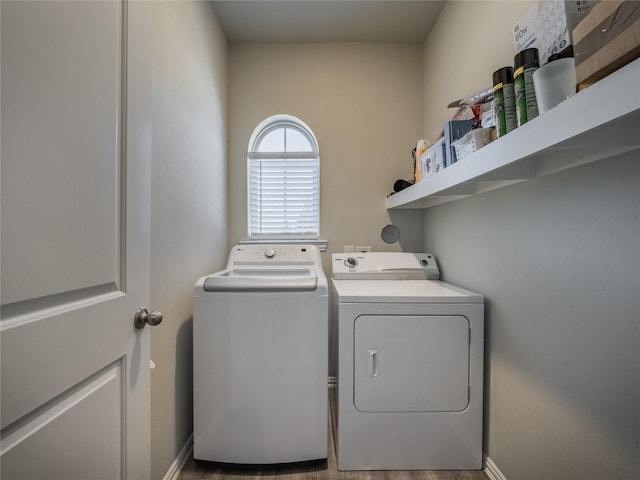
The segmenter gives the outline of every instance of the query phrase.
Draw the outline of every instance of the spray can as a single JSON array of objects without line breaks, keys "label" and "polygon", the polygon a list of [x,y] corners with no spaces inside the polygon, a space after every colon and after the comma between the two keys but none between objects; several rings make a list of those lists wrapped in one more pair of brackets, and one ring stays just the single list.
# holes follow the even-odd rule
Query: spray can
[{"label": "spray can", "polygon": [[494,105],[496,120],[496,129],[497,135],[499,138],[517,127],[516,121],[515,102],[514,88],[513,68],[509,66],[496,70],[493,74]]},{"label": "spray can", "polygon": [[538,69],[539,65],[538,48],[530,48],[522,51],[515,55],[514,60],[514,84],[516,111],[517,127],[538,116],[538,111],[533,80],[533,73]]}]

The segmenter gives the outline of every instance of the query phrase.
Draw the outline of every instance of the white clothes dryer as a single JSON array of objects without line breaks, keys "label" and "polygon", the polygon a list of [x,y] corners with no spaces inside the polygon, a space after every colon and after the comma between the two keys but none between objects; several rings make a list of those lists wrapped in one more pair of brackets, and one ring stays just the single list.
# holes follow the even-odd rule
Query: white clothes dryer
[{"label": "white clothes dryer", "polygon": [[367,470],[482,469],[484,301],[481,295],[440,281],[437,263],[432,255],[392,252],[372,252],[352,254],[332,254],[332,297],[331,316],[333,337],[337,337],[338,354],[336,451],[339,470]]},{"label": "white clothes dryer", "polygon": [[194,367],[194,459],[241,464],[273,464],[323,459],[327,457],[328,397],[328,286],[317,247],[300,245],[237,245],[231,251],[226,269],[199,279],[195,284],[193,329]]}]

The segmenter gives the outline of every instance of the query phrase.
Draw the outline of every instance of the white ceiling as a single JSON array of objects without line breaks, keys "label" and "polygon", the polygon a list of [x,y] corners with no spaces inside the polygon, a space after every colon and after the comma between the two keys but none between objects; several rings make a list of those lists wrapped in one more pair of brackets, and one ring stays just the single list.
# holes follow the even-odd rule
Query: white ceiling
[{"label": "white ceiling", "polygon": [[300,43],[323,42],[385,42],[422,43],[426,38],[444,5],[444,1],[394,0],[212,0],[213,7],[228,41],[232,43]]}]

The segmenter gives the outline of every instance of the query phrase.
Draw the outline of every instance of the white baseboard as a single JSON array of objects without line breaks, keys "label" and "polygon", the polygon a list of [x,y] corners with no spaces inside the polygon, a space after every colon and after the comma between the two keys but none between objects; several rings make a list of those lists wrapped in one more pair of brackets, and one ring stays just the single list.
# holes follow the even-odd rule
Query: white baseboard
[{"label": "white baseboard", "polygon": [[489,477],[490,480],[508,480],[499,469],[495,463],[487,456],[485,456],[484,463],[485,466],[484,469],[485,474]]},{"label": "white baseboard", "polygon": [[191,458],[193,450],[193,434],[188,438],[183,447],[176,458],[163,478],[163,480],[177,480],[179,476],[182,472],[188,460]]}]

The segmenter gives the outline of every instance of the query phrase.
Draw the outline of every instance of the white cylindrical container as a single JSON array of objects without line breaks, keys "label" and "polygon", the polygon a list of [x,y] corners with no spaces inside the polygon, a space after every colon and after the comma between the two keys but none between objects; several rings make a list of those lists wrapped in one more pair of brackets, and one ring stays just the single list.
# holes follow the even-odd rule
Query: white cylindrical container
[{"label": "white cylindrical container", "polygon": [[533,74],[533,79],[539,113],[541,114],[557,105],[576,93],[576,79],[575,60],[572,58],[562,58],[551,61],[537,70]]}]

